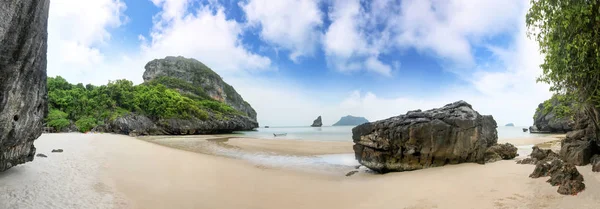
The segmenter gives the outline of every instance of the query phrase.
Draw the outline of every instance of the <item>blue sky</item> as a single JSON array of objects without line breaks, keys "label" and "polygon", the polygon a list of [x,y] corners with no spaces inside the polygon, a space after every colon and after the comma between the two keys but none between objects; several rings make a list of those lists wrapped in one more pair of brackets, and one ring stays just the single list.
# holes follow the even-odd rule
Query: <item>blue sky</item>
[{"label": "blue sky", "polygon": [[319,115],[323,115],[325,124],[333,123],[343,115],[364,116],[371,120],[383,119],[414,109],[428,109],[461,99],[471,103],[481,114],[492,114],[500,124],[512,122],[525,126],[530,125],[536,105],[550,96],[547,85],[535,83],[535,79],[541,72],[538,66],[541,60],[536,44],[525,36],[524,15],[528,7],[528,1],[516,0],[491,0],[487,1],[445,0],[282,0],[278,1],[260,0],[233,1],[229,0],[87,0],[52,0],[51,5],[49,31],[48,76],[60,75],[72,82],[104,84],[109,80],[125,78],[140,84],[144,64],[153,59],[180,55],[200,60],[218,73],[238,91],[257,111],[260,125],[306,125]]}]

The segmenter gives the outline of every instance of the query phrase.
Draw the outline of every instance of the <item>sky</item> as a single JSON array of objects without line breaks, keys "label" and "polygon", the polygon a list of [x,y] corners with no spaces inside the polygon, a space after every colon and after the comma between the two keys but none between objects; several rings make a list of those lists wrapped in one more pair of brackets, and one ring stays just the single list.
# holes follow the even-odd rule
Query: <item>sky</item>
[{"label": "sky", "polygon": [[372,121],[388,118],[416,109],[427,110],[460,100],[468,101],[480,114],[492,115],[500,126],[510,122],[520,126],[531,126],[536,106],[551,96],[548,85],[535,81],[542,72],[539,66],[543,60],[536,42],[526,37],[525,15],[529,7],[529,1],[521,0],[279,0],[204,0],[52,0],[50,7],[48,49],[48,76],[61,76],[73,83],[102,85],[111,80],[126,79],[141,84],[145,63],[168,56],[182,56],[199,60],[219,74],[230,84],[257,110],[259,125],[282,126],[310,125],[317,116],[322,116],[324,125],[331,125],[345,115],[363,116]]}]

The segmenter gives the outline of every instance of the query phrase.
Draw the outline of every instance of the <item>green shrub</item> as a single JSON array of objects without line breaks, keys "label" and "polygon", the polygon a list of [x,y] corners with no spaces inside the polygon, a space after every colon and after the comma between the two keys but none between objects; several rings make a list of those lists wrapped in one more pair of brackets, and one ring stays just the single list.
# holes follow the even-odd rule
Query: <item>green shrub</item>
[{"label": "green shrub", "polygon": [[58,131],[63,130],[61,129],[68,127],[70,124],[70,122],[67,118],[68,114],[56,109],[51,109],[48,114],[47,118],[45,119],[47,124],[47,126],[51,127]]},{"label": "green shrub", "polygon": [[92,129],[97,125],[97,121],[95,118],[89,117],[85,117],[76,121],[75,124],[78,130],[83,133],[86,132],[90,131]]}]

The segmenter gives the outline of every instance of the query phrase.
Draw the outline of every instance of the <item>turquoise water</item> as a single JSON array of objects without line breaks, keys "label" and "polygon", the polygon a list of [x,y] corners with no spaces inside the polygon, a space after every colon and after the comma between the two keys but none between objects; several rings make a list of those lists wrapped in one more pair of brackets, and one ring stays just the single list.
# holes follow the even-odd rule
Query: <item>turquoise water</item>
[{"label": "turquoise water", "polygon": [[[255,131],[237,132],[236,134],[254,138],[271,139],[291,139],[306,140],[329,141],[352,141],[352,128],[355,126],[326,126],[322,127],[281,127],[259,128]],[[501,126],[497,128],[498,132],[498,137],[501,141],[502,139],[536,137],[542,136],[539,134],[531,134],[528,132],[523,132],[522,129],[528,127],[519,127],[521,126],[511,127]],[[275,134],[286,133],[286,136],[273,136],[274,132]]]}]

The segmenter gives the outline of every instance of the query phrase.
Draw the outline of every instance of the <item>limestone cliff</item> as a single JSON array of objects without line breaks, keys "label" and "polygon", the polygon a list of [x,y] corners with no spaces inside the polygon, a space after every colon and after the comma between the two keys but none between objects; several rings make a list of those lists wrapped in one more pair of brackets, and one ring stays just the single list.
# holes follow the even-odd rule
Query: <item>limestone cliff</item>
[{"label": "limestone cliff", "polygon": [[47,27],[49,7],[49,0],[4,0],[0,5],[0,143],[0,172],[17,165],[33,160],[36,150],[33,143],[42,133],[43,122],[47,109],[46,68],[47,34]]},{"label": "limestone cliff", "polygon": [[539,132],[546,133],[565,133],[569,131],[573,130],[574,122],[573,117],[573,103],[568,100],[565,96],[561,95],[554,95],[551,99],[539,104],[538,108],[537,108],[533,118],[534,120],[534,125],[530,128],[530,132],[533,133]]},{"label": "limestone cliff", "polygon": [[[233,87],[228,84],[215,72],[201,62],[194,59],[190,59],[179,56],[179,57],[169,56],[163,59],[156,59],[146,64],[143,78],[145,82],[162,79],[163,83],[171,88],[176,88],[183,92],[196,97],[209,97],[215,100],[223,102],[229,105],[239,111],[244,113],[249,117],[255,120],[257,115],[255,110],[239,95]],[[192,85],[187,87],[180,84],[175,84],[177,82],[172,82],[173,78],[184,81]]]}]

